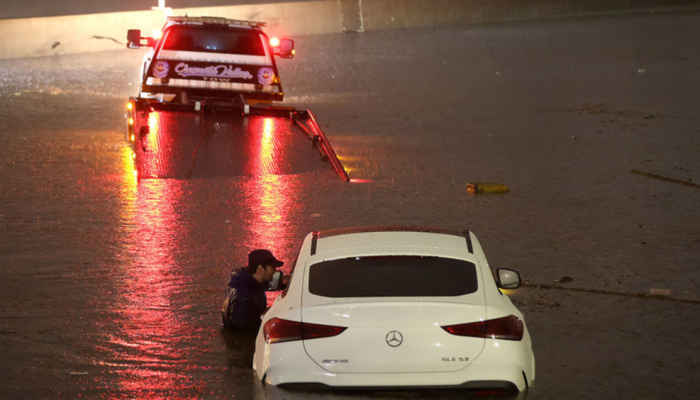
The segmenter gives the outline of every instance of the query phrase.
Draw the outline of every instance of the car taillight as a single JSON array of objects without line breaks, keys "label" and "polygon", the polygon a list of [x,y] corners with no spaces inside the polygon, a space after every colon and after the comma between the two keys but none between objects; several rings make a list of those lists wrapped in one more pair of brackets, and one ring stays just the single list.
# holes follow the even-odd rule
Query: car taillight
[{"label": "car taillight", "polygon": [[335,336],[343,332],[347,328],[343,327],[313,324],[286,320],[278,318],[273,318],[266,322],[263,329],[264,338],[267,343],[275,343],[300,340],[305,340],[330,337]]},{"label": "car taillight", "polygon": [[456,325],[446,326],[441,327],[446,331],[454,335],[463,336],[509,340],[513,340],[518,341],[522,339],[524,332],[524,326],[520,318],[511,315],[506,317],[496,319]]}]

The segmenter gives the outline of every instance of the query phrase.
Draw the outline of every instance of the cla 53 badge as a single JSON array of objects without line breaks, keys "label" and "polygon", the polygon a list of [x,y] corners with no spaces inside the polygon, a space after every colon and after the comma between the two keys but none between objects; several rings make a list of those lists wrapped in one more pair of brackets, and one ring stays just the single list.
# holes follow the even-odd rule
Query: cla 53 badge
[{"label": "cla 53 badge", "polygon": [[167,61],[158,60],[154,65],[153,70],[153,75],[158,78],[163,78],[167,76],[169,71],[169,65]]}]

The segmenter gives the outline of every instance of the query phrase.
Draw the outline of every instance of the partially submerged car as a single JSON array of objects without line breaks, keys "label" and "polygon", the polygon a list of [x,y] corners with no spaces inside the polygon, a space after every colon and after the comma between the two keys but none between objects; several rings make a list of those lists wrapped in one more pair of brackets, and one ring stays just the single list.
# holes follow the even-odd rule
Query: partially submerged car
[{"label": "partially submerged car", "polygon": [[336,229],[309,234],[303,243],[288,287],[264,316],[257,338],[253,367],[259,379],[268,384],[291,388],[338,387],[342,388],[385,387],[442,387],[523,391],[535,381],[535,361],[530,338],[523,316],[500,289],[520,286],[520,275],[513,270],[498,269],[495,280],[478,239],[470,232],[459,233],[438,229],[398,227]]}]

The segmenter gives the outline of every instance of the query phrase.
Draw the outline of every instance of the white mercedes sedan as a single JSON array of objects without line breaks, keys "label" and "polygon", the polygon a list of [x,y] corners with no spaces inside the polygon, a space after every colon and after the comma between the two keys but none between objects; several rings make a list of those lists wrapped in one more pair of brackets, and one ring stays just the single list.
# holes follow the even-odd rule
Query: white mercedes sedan
[{"label": "white mercedes sedan", "polygon": [[457,233],[440,229],[408,227],[374,227],[342,229],[311,233],[306,237],[296,260],[289,285],[263,317],[262,326],[257,337],[253,368],[262,382],[284,388],[432,388],[436,387],[523,391],[535,381],[535,362],[529,334],[522,314],[501,290],[517,288],[520,284],[520,275],[513,270],[499,269],[494,277],[477,238],[470,232]]}]

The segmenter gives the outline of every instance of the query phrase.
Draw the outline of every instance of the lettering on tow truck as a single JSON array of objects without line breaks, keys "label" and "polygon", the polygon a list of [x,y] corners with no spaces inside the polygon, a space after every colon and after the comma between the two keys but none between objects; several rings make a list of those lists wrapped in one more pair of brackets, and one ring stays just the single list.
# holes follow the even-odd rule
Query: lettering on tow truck
[{"label": "lettering on tow truck", "polygon": [[175,68],[175,72],[182,77],[194,76],[218,78],[220,77],[225,78],[253,79],[253,75],[248,71],[243,70],[239,67],[234,68],[232,65],[223,65],[203,67],[190,67],[187,63],[181,62]]}]

